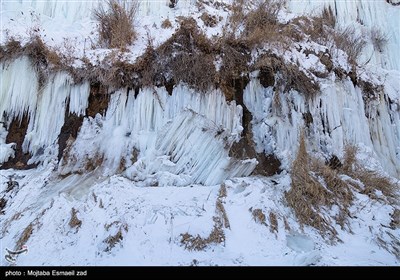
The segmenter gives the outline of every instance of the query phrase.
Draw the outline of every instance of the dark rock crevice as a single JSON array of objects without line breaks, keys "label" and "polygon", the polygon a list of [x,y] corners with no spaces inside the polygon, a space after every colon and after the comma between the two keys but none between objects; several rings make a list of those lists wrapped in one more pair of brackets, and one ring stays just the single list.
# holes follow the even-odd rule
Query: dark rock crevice
[{"label": "dark rock crevice", "polygon": [[29,122],[29,118],[27,114],[24,114],[21,120],[14,118],[11,123],[9,127],[8,132],[6,139],[6,143],[16,143],[15,150],[15,156],[4,163],[0,167],[0,169],[9,169],[11,168],[19,170],[23,170],[35,168],[38,164],[28,164],[28,162],[31,157],[30,153],[24,153],[22,147],[28,127]]},{"label": "dark rock crevice", "polygon": [[232,146],[229,154],[231,157],[243,159],[255,158],[258,162],[256,167],[252,174],[255,175],[270,176],[278,174],[282,171],[280,167],[281,163],[279,159],[273,154],[267,155],[264,153],[257,153],[255,149],[255,144],[253,138],[252,126],[251,123],[252,119],[252,115],[244,103],[243,98],[243,92],[249,81],[248,77],[243,77],[239,79],[233,80],[231,84],[233,89],[233,98],[237,104],[242,106],[243,110],[243,117],[242,122],[243,128],[242,137],[239,142],[235,142]]}]

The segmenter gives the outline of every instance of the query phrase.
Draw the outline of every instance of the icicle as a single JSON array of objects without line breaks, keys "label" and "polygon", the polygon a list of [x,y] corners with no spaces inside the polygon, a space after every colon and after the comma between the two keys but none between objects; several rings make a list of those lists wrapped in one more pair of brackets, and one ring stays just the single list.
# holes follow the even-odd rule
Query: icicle
[{"label": "icicle", "polygon": [[22,57],[10,62],[5,62],[0,64],[1,71],[0,76],[1,77],[0,82],[1,87],[0,94],[0,121],[5,121],[4,116],[5,114],[10,121],[14,118],[22,119],[22,117],[26,112],[31,119],[34,117],[38,94],[37,96],[38,88],[38,77],[36,72],[33,68],[30,61],[27,57]]}]

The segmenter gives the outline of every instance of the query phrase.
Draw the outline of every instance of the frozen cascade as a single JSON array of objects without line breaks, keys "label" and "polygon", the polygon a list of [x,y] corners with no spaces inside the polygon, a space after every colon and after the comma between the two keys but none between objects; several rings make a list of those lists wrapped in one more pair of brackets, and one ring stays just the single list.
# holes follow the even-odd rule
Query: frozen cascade
[{"label": "frozen cascade", "polygon": [[[89,82],[78,85],[74,85],[71,77],[66,73],[60,72],[49,77],[43,89],[39,90],[37,72],[33,69],[29,60],[27,57],[21,57],[10,63],[5,63],[1,66],[2,70],[0,104],[1,121],[8,124],[15,118],[21,119],[26,112],[29,118],[29,123],[23,146],[24,152],[29,152],[33,155],[32,162],[42,161],[45,157],[56,154],[55,145],[59,134],[64,123],[65,111],[69,99],[69,112],[79,115],[84,115],[88,104],[89,90]],[[1,149],[9,150],[3,142]],[[4,156],[0,162],[4,162],[6,156]],[[3,119],[5,115],[8,119]],[[10,155],[10,151],[6,154]]]},{"label": "frozen cascade", "polygon": [[[241,124],[242,108],[233,102],[227,104],[221,91],[213,90],[206,94],[200,94],[182,85],[175,87],[172,97],[164,88],[152,89],[148,88],[141,90],[136,98],[125,90],[120,90],[112,95],[106,115],[102,118],[99,114],[94,118],[85,119],[80,132],[66,160],[60,163],[62,173],[78,172],[85,168],[87,160],[95,160],[101,158],[103,162],[104,174],[110,175],[121,170],[121,161],[128,168],[124,173],[130,178],[137,181],[148,180],[155,180],[166,185],[185,185],[193,183],[216,184],[221,182],[226,178],[249,175],[258,163],[254,160],[241,161],[229,158],[228,151],[233,142],[239,139],[242,128]],[[138,159],[135,163],[134,150],[139,152]]]},{"label": "frozen cascade", "polygon": [[26,112],[31,120],[34,117],[37,100],[38,84],[38,76],[28,57],[22,57],[10,62],[5,62],[0,64],[1,70],[0,75],[1,77],[0,82],[1,86],[0,99],[0,121],[5,121],[4,116],[5,112],[7,114],[7,118],[11,119],[16,118],[21,119]]},{"label": "frozen cascade", "polygon": [[[289,0],[288,5],[290,10],[298,14],[311,13],[317,13],[322,7],[330,5],[333,9],[337,16],[338,25],[343,27],[351,25],[367,32],[372,28],[377,28],[382,31],[387,36],[388,42],[386,47],[381,51],[373,51],[371,44],[368,49],[363,54],[362,61],[364,62],[370,59],[372,64],[388,69],[393,69],[400,70],[400,59],[398,55],[398,47],[400,44],[400,6],[394,6],[388,3],[384,0],[378,1],[354,0],[350,1],[336,0]],[[366,33],[364,37],[369,37]]]},{"label": "frozen cascade", "polygon": [[[266,151],[268,153],[275,151],[285,159],[296,154],[300,129],[307,128],[310,135],[308,139],[311,151],[329,154],[341,155],[345,143],[361,144],[373,150],[385,171],[394,176],[400,176],[400,142],[399,125],[400,111],[396,109],[399,104],[399,97],[394,96],[399,89],[392,87],[385,87],[387,91],[381,94],[380,100],[368,102],[366,113],[361,90],[353,85],[350,80],[342,81],[328,81],[323,85],[321,94],[313,100],[307,100],[300,94],[294,91],[279,95],[279,106],[275,105],[272,87],[264,88],[257,79],[252,79],[244,92],[244,102],[253,115],[253,125],[254,139],[257,145],[258,152]],[[312,117],[312,122],[305,124],[304,115],[309,113]],[[392,106],[387,100],[389,95],[393,95]],[[291,159],[286,164],[290,164]]]}]

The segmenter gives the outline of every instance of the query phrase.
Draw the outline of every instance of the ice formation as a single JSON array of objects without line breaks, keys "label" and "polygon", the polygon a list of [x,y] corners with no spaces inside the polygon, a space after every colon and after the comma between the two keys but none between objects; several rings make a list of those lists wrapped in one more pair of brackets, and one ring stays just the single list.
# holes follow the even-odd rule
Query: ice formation
[{"label": "ice formation", "polygon": [[44,161],[44,158],[55,155],[58,136],[64,123],[65,112],[67,107],[69,107],[69,113],[74,113],[78,115],[84,115],[86,107],[88,106],[89,88],[88,81],[79,85],[74,85],[71,77],[66,73],[60,72],[51,75],[43,88],[38,88],[38,75],[36,70],[32,66],[30,60],[26,57],[21,57],[12,62],[6,62],[2,63],[1,68],[0,117],[0,121],[9,123],[15,118],[21,120],[25,113],[28,118],[29,123],[23,146],[23,151],[28,152],[33,155],[32,162]]},{"label": "ice formation", "polygon": [[[264,151],[268,153],[275,151],[284,158],[295,154],[301,129],[307,129],[310,136],[308,139],[311,151],[340,155],[346,143],[353,144],[362,144],[375,152],[377,157],[386,171],[393,176],[400,176],[400,150],[399,125],[400,112],[396,109],[398,105],[393,102],[398,99],[397,80],[399,76],[397,72],[392,72],[392,81],[388,80],[384,92],[381,92],[377,100],[364,103],[363,94],[360,88],[354,86],[350,80],[340,81],[325,81],[320,95],[311,100],[306,100],[304,96],[295,91],[279,95],[279,105],[274,103],[274,93],[272,87],[264,88],[257,79],[252,79],[244,92],[244,100],[246,105],[252,113],[253,121],[254,139],[258,146],[258,152]],[[391,95],[394,100],[389,101]]]},{"label": "ice formation", "polygon": [[366,41],[370,43],[369,33],[372,28],[378,29],[384,34],[388,41],[386,46],[381,50],[374,50],[373,46],[369,43],[369,48],[364,52],[361,60],[365,63],[370,60],[370,64],[379,66],[388,69],[393,69],[400,70],[400,59],[398,55],[398,47],[400,43],[400,8],[392,5],[383,0],[379,1],[351,0],[353,1],[333,0],[289,0],[288,5],[290,10],[298,14],[311,13],[316,13],[326,6],[331,6],[336,16],[339,27],[355,26],[363,32],[363,36]]},{"label": "ice formation", "polygon": [[[220,91],[214,90],[205,95],[196,92],[180,84],[175,89],[171,97],[164,88],[152,89],[148,88],[141,90],[137,96],[127,90],[121,90],[112,94],[108,110],[104,117],[99,115],[85,120],[77,139],[69,154],[69,158],[61,164],[63,166],[62,173],[79,172],[85,167],[85,160],[93,160],[100,157],[103,161],[104,174],[110,175],[120,171],[121,163],[123,168],[128,167],[125,173],[128,177],[137,181],[142,180],[156,181],[171,185],[186,185],[192,183],[215,184],[221,182],[226,178],[238,176],[247,176],[252,172],[256,164],[255,160],[242,161],[229,158],[228,151],[233,142],[239,139],[242,129],[241,124],[242,108],[233,102],[228,104]],[[137,151],[139,153],[137,163],[134,158]]]}]

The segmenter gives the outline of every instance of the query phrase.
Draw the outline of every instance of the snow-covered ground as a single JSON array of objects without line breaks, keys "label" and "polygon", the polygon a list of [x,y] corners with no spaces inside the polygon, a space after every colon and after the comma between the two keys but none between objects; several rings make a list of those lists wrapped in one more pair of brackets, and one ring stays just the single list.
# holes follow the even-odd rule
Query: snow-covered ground
[{"label": "snow-covered ground", "polygon": [[[19,185],[7,195],[11,198],[6,217],[2,216],[1,251],[13,247],[28,225],[32,224],[32,234],[27,242],[28,252],[19,256],[16,265],[225,265],[399,265],[397,258],[384,249],[378,238],[388,242],[397,242],[399,231],[390,230],[392,207],[371,200],[365,195],[359,195],[350,211],[352,218],[350,222],[351,233],[342,230],[336,225],[341,243],[329,245],[316,230],[306,227],[301,230],[290,208],[285,206],[283,192],[289,188],[290,180],[289,175],[278,175],[270,178],[254,177],[232,179],[226,181],[227,196],[222,200],[231,228],[224,228],[225,240],[220,244],[212,244],[202,251],[188,251],[181,244],[182,234],[187,233],[207,237],[212,230],[220,185],[208,186],[191,185],[184,187],[138,187],[131,181],[120,176],[102,177],[97,174],[91,174],[63,179],[52,178],[49,170],[17,172]],[[267,218],[264,224],[255,221],[252,214],[254,209],[261,209]],[[81,222],[81,226],[71,227],[70,223],[72,207],[77,211],[77,217]],[[122,237],[112,249],[106,239],[115,235],[121,230]],[[277,219],[277,228],[274,232],[268,216],[273,212]],[[2,171],[3,175],[15,174],[15,171]],[[8,265],[2,258],[2,265]],[[6,185],[2,184],[2,194]],[[285,227],[285,221],[290,228]]]},{"label": "snow-covered ground", "polygon": [[[38,89],[39,77],[25,56],[10,63],[1,63],[0,110],[0,164],[14,156],[14,144],[6,142],[8,121],[28,114],[30,120],[22,148],[33,155],[31,162],[40,162],[39,167],[30,171],[0,170],[0,196],[6,203],[0,217],[0,250],[17,249],[22,243],[28,247],[28,253],[18,256],[16,265],[399,265],[400,229],[393,225],[399,204],[370,199],[367,195],[358,193],[350,209],[348,228],[342,229],[332,220],[332,225],[338,232],[339,242],[333,243],[323,238],[317,230],[307,226],[301,227],[291,208],[287,204],[284,193],[290,189],[290,168],[297,151],[300,131],[305,125],[304,114],[311,114],[313,119],[308,128],[310,136],[307,140],[309,151],[319,157],[334,155],[342,157],[344,144],[351,143],[360,146],[359,158],[365,167],[390,176],[394,183],[400,176],[400,58],[398,54],[400,7],[391,5],[384,1],[299,1],[288,1],[288,8],[295,13],[315,13],[325,3],[333,4],[340,25],[353,23],[363,32],[374,24],[388,33],[388,44],[382,52],[375,51],[370,43],[360,60],[369,62],[358,70],[363,79],[383,87],[377,98],[366,105],[360,88],[347,79],[338,80],[333,73],[321,81],[321,93],[311,102],[303,94],[293,90],[274,99],[273,87],[265,88],[253,77],[244,90],[244,104],[251,113],[253,138],[258,153],[276,154],[282,163],[283,173],[270,177],[249,176],[255,167],[256,159],[238,160],[229,156],[229,149],[242,133],[243,108],[234,101],[228,103],[220,90],[213,90],[204,95],[184,85],[175,85],[172,96],[163,88],[143,88],[136,97],[126,89],[120,89],[111,95],[106,114],[86,117],[75,140],[68,148],[68,156],[57,163],[58,137],[65,120],[65,111],[84,117],[90,92],[88,82],[75,85],[69,75],[63,72],[53,73],[42,89]],[[71,53],[76,58],[88,57],[94,64],[112,51],[97,47],[96,25],[89,12],[99,1],[5,1],[1,2],[1,45],[12,35],[23,42],[33,34],[40,34],[46,44]],[[139,17],[135,25],[139,37],[125,55],[132,61],[144,52],[149,35],[156,47],[166,41],[178,26],[179,16],[193,16],[209,38],[221,33],[228,11],[214,2],[230,3],[233,1],[211,1],[203,6],[208,13],[221,15],[221,21],[214,27],[208,27],[199,19],[202,12],[193,0],[180,0],[174,9],[168,7],[169,1],[149,1],[140,1]],[[210,244],[201,251],[189,251],[181,241],[184,233],[207,238],[221,215],[221,202],[230,225],[222,228],[225,236],[223,242]],[[300,61],[301,69],[326,70],[315,56],[295,49],[282,53],[272,49],[288,61]],[[343,52],[338,52],[333,63],[349,71]],[[322,45],[303,41],[299,47],[325,51]],[[88,161],[100,159],[100,164],[90,172],[86,167]],[[265,222],[256,221],[252,213],[262,211],[266,218]],[[168,17],[174,28],[164,30],[160,24]],[[8,188],[9,176],[19,184]],[[220,196],[221,186],[226,186],[227,197]],[[294,17],[293,13],[285,12],[282,19]],[[325,209],[332,218],[336,209]],[[278,113],[273,103],[278,101],[281,107]],[[11,265],[1,256],[1,265]],[[127,169],[120,170],[122,161]]]}]

